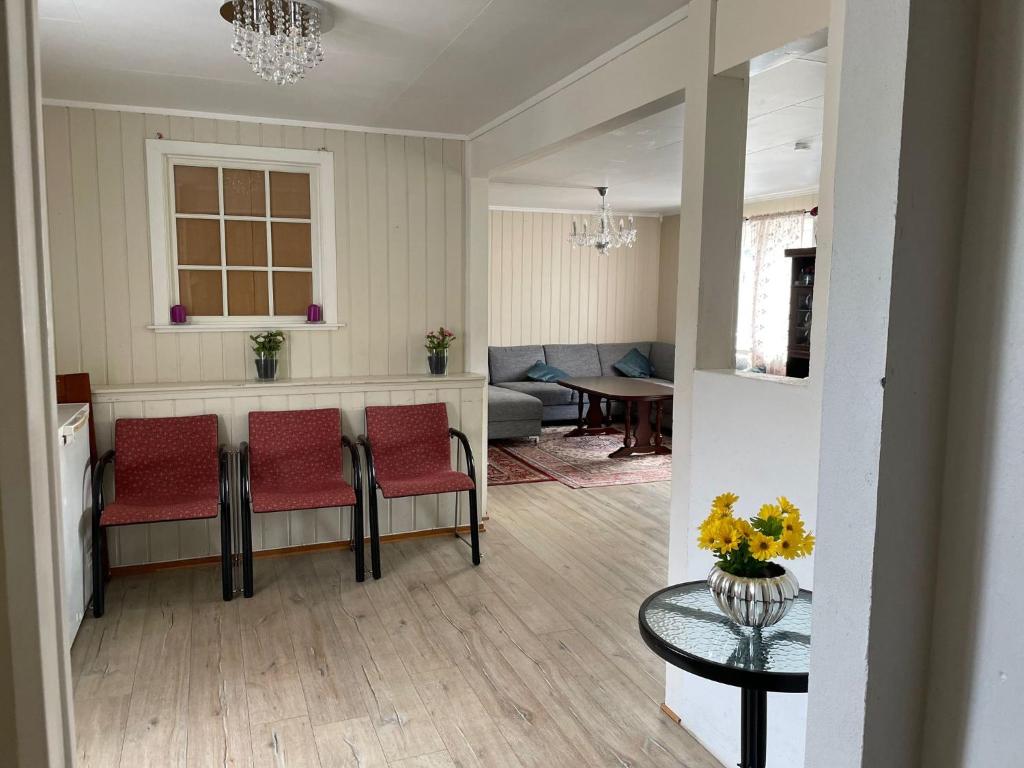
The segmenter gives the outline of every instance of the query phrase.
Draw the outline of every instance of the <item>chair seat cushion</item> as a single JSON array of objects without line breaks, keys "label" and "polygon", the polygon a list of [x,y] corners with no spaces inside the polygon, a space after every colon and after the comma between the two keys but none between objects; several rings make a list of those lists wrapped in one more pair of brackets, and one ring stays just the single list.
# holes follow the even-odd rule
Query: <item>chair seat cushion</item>
[{"label": "chair seat cushion", "polygon": [[377,482],[385,498],[392,498],[464,491],[472,490],[475,486],[469,476],[461,472],[453,471],[444,471],[427,475],[385,479],[378,478]]},{"label": "chair seat cushion", "polygon": [[213,518],[219,514],[219,502],[217,498],[210,499],[181,499],[163,502],[158,501],[142,503],[124,502],[114,502],[105,506],[100,519],[101,525],[106,527],[133,524]]},{"label": "chair seat cushion", "polygon": [[487,390],[488,408],[488,416],[489,422],[496,422],[534,419],[539,423],[542,417],[543,405],[539,399],[525,393],[515,391],[503,386],[496,386],[490,385]]},{"label": "chair seat cushion", "polygon": [[351,485],[339,478],[336,482],[323,483],[313,486],[291,487],[264,487],[252,489],[252,508],[255,513],[352,506],[356,505],[356,493]]},{"label": "chair seat cushion", "polygon": [[555,383],[532,381],[526,382],[509,382],[498,386],[514,392],[531,396],[537,399],[545,406],[570,404],[575,402],[575,391],[574,391]]}]

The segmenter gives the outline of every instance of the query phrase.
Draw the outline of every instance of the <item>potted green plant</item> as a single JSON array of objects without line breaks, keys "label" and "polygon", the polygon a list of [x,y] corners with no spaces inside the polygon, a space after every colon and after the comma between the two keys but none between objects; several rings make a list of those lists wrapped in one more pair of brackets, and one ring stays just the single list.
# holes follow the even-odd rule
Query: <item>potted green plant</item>
[{"label": "potted green plant", "polygon": [[709,514],[699,527],[698,546],[713,553],[717,559],[707,579],[709,589],[720,609],[736,623],[744,626],[765,627],[782,621],[800,590],[796,575],[774,559],[793,560],[811,555],[815,545],[815,536],[806,528],[799,509],[783,496],[778,497],[776,504],[762,504],[757,516],[745,519],[734,515],[734,506],[739,499],[735,494],[727,492],[715,497]]},{"label": "potted green plant", "polygon": [[252,349],[255,354],[255,363],[258,380],[274,380],[277,375],[278,361],[277,356],[285,341],[284,332],[277,330],[273,330],[249,336],[253,344]]},{"label": "potted green plant", "polygon": [[428,364],[430,373],[436,375],[447,375],[448,349],[457,336],[450,330],[442,326],[436,331],[428,331],[425,336],[425,347],[428,351]]}]

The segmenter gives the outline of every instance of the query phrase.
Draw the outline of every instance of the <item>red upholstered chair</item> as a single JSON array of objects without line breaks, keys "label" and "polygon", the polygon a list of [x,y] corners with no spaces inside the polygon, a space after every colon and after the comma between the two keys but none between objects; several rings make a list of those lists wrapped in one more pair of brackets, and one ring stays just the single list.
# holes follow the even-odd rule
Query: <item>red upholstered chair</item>
[{"label": "red upholstered chair", "polygon": [[[251,522],[251,514],[334,507],[353,507],[352,544],[355,554],[356,581],[364,580],[362,488],[360,459],[354,445],[341,434],[341,414],[337,408],[289,411],[254,411],[249,413],[249,441],[240,445],[243,565],[243,593],[247,598],[253,595],[253,568]],[[353,486],[346,482],[343,475],[342,445],[349,449],[353,466]]]},{"label": "red upholstered chair", "polygon": [[[187,417],[117,419],[115,426],[114,449],[106,452],[98,461],[93,480],[93,574],[94,584],[93,611],[98,619],[104,612],[103,528],[124,525],[214,518],[220,515],[223,599],[228,602],[232,596],[230,516],[226,456],[224,448],[218,445],[218,418],[213,414]],[[105,470],[113,461],[116,500],[105,504],[103,485]]]},{"label": "red upholstered chair", "polygon": [[[475,466],[469,442],[464,433],[449,427],[446,406],[442,403],[402,406],[370,406],[365,409],[367,434],[358,438],[366,453],[370,506],[371,559],[374,578],[380,578],[379,525],[377,510],[377,488],[388,499],[402,497],[469,491],[472,558],[473,565],[479,565],[480,558]],[[451,465],[450,442],[453,437],[459,440],[466,455],[468,474],[453,470]]]}]

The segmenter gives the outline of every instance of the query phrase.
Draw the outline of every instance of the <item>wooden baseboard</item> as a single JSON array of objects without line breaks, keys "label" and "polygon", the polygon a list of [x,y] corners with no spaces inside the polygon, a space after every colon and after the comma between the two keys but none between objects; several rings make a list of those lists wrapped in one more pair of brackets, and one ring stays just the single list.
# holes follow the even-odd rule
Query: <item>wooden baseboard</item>
[{"label": "wooden baseboard", "polygon": [[661,711],[666,715],[674,722],[678,725],[681,725],[681,718],[669,707],[664,702],[660,706]]},{"label": "wooden baseboard", "polygon": [[[173,569],[196,567],[220,563],[222,558],[218,555],[205,557],[111,567],[110,572],[111,576],[137,575]],[[263,550],[253,552],[254,559],[289,556],[313,552],[348,549],[352,540],[340,540],[336,541]],[[440,528],[384,535],[380,537],[382,543],[397,541],[444,536],[456,533],[470,534],[470,526],[460,526],[456,528]],[[486,532],[485,523],[481,523],[479,531]],[[368,537],[364,543],[369,544]]]}]

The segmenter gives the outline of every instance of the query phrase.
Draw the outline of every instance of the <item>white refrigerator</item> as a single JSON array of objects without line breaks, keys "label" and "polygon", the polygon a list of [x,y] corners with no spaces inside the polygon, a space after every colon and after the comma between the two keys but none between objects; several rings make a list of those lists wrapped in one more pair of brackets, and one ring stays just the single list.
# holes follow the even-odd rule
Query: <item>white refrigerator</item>
[{"label": "white refrigerator", "polygon": [[91,554],[92,478],[90,457],[89,430],[90,409],[88,404],[59,404],[58,409],[58,443],[61,484],[61,518],[62,528],[61,549],[63,580],[63,602],[67,632],[64,643],[69,651],[83,619],[86,606],[92,595]]}]

